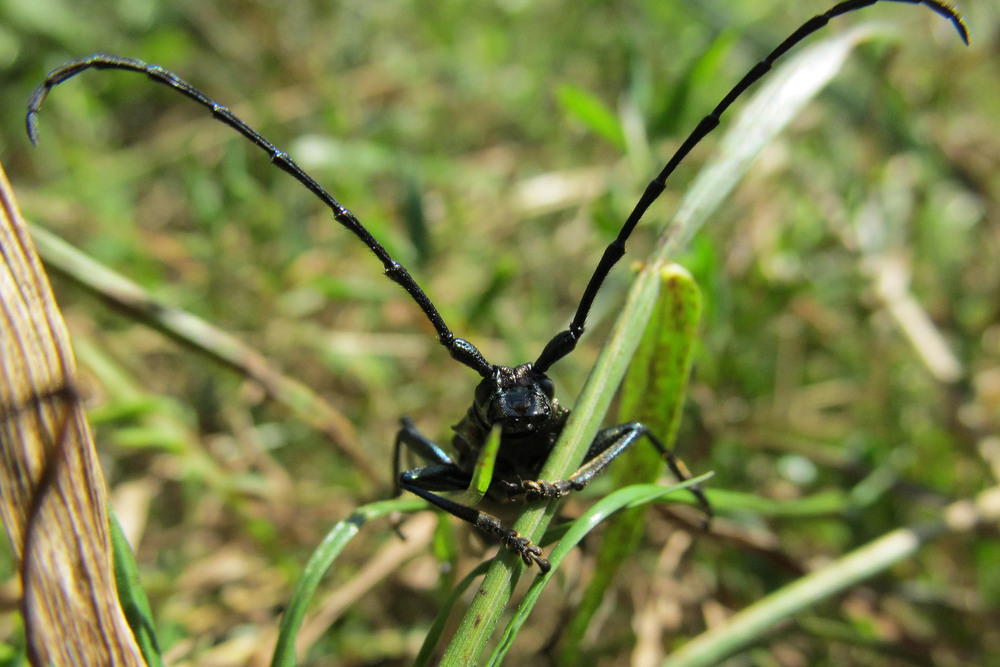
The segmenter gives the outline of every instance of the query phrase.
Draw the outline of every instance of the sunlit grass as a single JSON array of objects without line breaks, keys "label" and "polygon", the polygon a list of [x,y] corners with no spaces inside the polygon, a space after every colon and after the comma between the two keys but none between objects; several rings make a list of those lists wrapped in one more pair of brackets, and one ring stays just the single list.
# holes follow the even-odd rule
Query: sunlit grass
[{"label": "sunlit grass", "polygon": [[[231,107],[315,173],[419,279],[456,332],[475,341],[494,364],[530,360],[569,319],[592,267],[645,184],[681,138],[750,64],[825,3],[460,3],[214,4],[180,2],[117,13],[102,4],[65,4],[60,14],[12,21],[0,112],[2,157],[27,216],[167,301],[237,335],[345,414],[377,478],[361,473],[318,432],[235,374],[104,306],[64,280],[53,281],[85,370],[116,510],[138,553],[138,564],[168,660],[247,662],[247,654],[270,656],[281,612],[308,557],[335,523],[392,492],[390,447],[402,413],[444,443],[468,405],[476,378],[448,358],[417,309],[381,275],[379,264],[305,193],[237,137],[184,100],[128,74],[93,74],[56,90],[41,119],[41,146],[31,152],[22,134],[21,102],[50,67],[97,50],[136,56],[169,67]],[[713,533],[686,543],[672,511],[650,511],[642,544],[621,574],[582,649],[590,661],[625,662],[642,646],[668,652],[730,613],[746,608],[809,570],[995,484],[998,374],[997,117],[996,10],[986,3],[964,2],[974,45],[965,50],[943,22],[925,10],[888,2],[867,15],[897,25],[899,38],[862,45],[830,88],[754,164],[750,174],[680,256],[705,294],[699,351],[677,450],[695,474],[713,469],[711,487],[789,503],[832,494],[849,499],[842,512],[792,516],[746,509],[720,518]],[[812,609],[758,650],[811,664],[872,662],[897,649],[988,664],[1000,651],[987,611],[1000,595],[995,538],[990,533],[943,539],[885,575]],[[316,610],[343,609],[313,628],[312,664],[411,663],[452,584],[495,551],[447,525],[435,535],[437,545],[385,573],[375,566],[401,546],[388,522],[372,521],[343,552],[322,587]],[[590,576],[600,528],[569,555],[514,645],[509,660],[525,665],[553,637]],[[631,271],[622,265],[599,300],[581,349],[552,369],[562,401],[572,403],[622,302]],[[885,280],[899,277],[958,362],[962,378],[941,378],[887,297]],[[692,155],[630,245],[628,258],[643,259],[699,168],[717,149],[714,137]],[[623,120],[624,136],[595,131],[566,105],[567,90],[581,91]],[[597,481],[590,498],[570,498],[562,511],[574,517],[611,489]],[[9,612],[2,640],[19,643]]]}]

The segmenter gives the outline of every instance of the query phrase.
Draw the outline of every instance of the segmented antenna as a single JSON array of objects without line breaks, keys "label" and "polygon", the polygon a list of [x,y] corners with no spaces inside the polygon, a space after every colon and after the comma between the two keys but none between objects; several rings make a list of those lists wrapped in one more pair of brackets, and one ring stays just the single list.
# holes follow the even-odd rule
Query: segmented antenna
[{"label": "segmented antenna", "polygon": [[[881,0],[846,0],[807,21],[757,64],[739,81],[710,113],[705,116],[672,156],[663,169],[648,185],[617,236],[607,247],[585,290],[569,328],[554,336],[545,347],[533,366],[538,372],[546,372],[551,365],[571,352],[584,331],[587,317],[595,298],[611,269],[625,253],[625,243],[649,207],[664,191],[667,179],[695,146],[719,125],[721,116],[737,98],[771,69],[775,61],[808,36],[827,25],[832,18],[875,4]],[[953,7],[937,0],[888,0],[913,4],[923,4],[952,22],[964,42],[968,45],[968,32],[963,19]]]},{"label": "segmented antenna", "polygon": [[387,250],[371,235],[350,210],[343,206],[283,151],[277,148],[223,105],[216,102],[173,73],[161,67],[136,59],[100,54],[67,63],[50,72],[45,79],[34,91],[29,101],[26,123],[27,133],[33,144],[37,144],[38,136],[37,117],[43,103],[53,87],[89,69],[110,69],[130,71],[144,74],[154,82],[168,86],[210,110],[215,118],[238,132],[267,153],[271,162],[301,183],[332,211],[336,220],[361,240],[383,264],[385,274],[404,289],[422,310],[437,332],[439,340],[449,351],[452,357],[486,377],[492,372],[492,367],[473,344],[453,334],[432,302],[405,268],[391,257]]},{"label": "segmented antenna", "polygon": [[[434,305],[405,268],[394,259],[349,210],[342,205],[289,157],[225,107],[209,98],[172,72],[136,59],[98,54],[68,63],[50,72],[44,82],[36,88],[30,99],[26,120],[27,131],[32,143],[38,143],[37,116],[44,101],[53,87],[88,69],[116,69],[142,73],[154,81],[178,91],[211,111],[214,117],[241,134],[268,154],[272,163],[295,178],[331,209],[336,220],[361,240],[382,263],[386,275],[405,290],[421,309],[437,332],[439,340],[455,359],[487,378],[493,367],[472,343],[453,334]],[[826,26],[832,18],[876,4],[882,0],[845,0],[804,23],[747,73],[689,135],[659,173],[648,185],[615,239],[606,248],[585,289],[569,328],[555,335],[546,345],[533,365],[536,371],[544,373],[557,361],[571,352],[585,329],[586,320],[595,298],[610,271],[624,254],[626,242],[649,207],[665,190],[667,179],[695,146],[718,126],[722,115],[747,89],[766,74],[780,57],[808,36]],[[968,31],[962,18],[952,6],[938,0],[886,0],[896,2],[924,5],[952,22],[964,42],[968,45]]]}]

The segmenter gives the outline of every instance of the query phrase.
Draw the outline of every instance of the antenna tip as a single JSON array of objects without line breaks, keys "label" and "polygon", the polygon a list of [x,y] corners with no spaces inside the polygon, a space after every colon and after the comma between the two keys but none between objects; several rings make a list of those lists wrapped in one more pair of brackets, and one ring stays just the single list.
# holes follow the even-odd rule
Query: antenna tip
[{"label": "antenna tip", "polygon": [[29,100],[27,113],[25,118],[27,135],[33,146],[38,144],[38,114],[42,104],[48,92],[48,87],[43,83],[34,90]]},{"label": "antenna tip", "polygon": [[930,0],[929,3],[934,10],[951,21],[965,44],[969,46],[969,34],[967,26],[964,19],[955,7],[944,2],[938,2],[934,0]]},{"label": "antenna tip", "polygon": [[30,141],[33,146],[37,146],[38,140],[37,117],[37,111],[31,110],[27,113],[26,120],[26,131]]},{"label": "antenna tip", "polygon": [[968,29],[964,19],[956,10],[952,9],[948,16],[958,32],[965,45],[969,45],[970,42]]}]

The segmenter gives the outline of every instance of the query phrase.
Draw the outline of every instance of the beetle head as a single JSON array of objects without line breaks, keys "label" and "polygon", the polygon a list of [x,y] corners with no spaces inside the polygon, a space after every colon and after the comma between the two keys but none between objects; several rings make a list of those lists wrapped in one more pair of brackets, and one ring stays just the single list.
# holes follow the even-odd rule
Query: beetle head
[{"label": "beetle head", "polygon": [[534,372],[532,364],[528,363],[514,367],[496,366],[491,375],[482,380],[475,390],[475,409],[482,422],[488,426],[499,424],[503,432],[516,434],[533,432],[549,421],[553,411],[553,383],[544,373]]}]

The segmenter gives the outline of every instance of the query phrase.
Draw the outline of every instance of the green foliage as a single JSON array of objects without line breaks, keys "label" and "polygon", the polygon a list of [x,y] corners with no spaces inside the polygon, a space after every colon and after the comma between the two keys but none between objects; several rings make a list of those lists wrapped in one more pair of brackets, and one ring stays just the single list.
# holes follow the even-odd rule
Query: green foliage
[{"label": "green foliage", "polygon": [[139,646],[144,660],[149,667],[162,667],[163,663],[156,637],[152,614],[147,597],[140,581],[138,571],[131,549],[116,517],[112,510],[109,514],[109,519],[116,585],[119,599],[126,618]]},{"label": "green foliage", "polygon": [[587,92],[567,84],[563,84],[557,90],[557,98],[565,110],[599,136],[610,142],[614,147],[620,150],[625,150],[625,137],[622,125],[617,115],[600,100]]},{"label": "green foliage", "polygon": [[[495,364],[530,360],[569,319],[604,243],[674,147],[747,68],[825,3],[662,3],[401,2],[271,3],[248,0],[109,3],[49,1],[0,8],[0,155],[28,217],[171,304],[234,333],[344,413],[370,474],[314,427],[229,370],[104,306],[62,276],[52,278],[80,359],[116,510],[144,528],[135,546],[139,579],[149,598],[160,646],[173,662],[243,664],[272,655],[275,628],[294,617],[307,626],[329,595],[352,595],[299,657],[300,664],[410,664],[433,625],[426,661],[455,637],[445,620],[464,614],[480,562],[493,555],[457,528],[441,564],[430,549],[391,569],[375,568],[402,546],[386,518],[365,523],[325,579],[311,566],[309,596],[291,592],[324,535],[368,502],[391,495],[390,458],[399,415],[409,414],[443,444],[468,405],[476,379],[448,358],[417,309],[382,276],[378,264],[309,197],[242,140],[179,97],[126,73],[93,73],[60,87],[41,116],[41,146],[29,151],[20,103],[47,70],[67,59],[103,50],[166,65],[233,109],[306,166],[415,274],[456,332],[476,342]],[[714,470],[708,493],[720,516],[716,530],[685,546],[671,513],[650,507],[629,563],[605,593],[613,614],[597,614],[578,646],[582,663],[628,663],[639,645],[669,654],[721,618],[778,595],[818,562],[832,562],[918,521],[939,519],[946,504],[995,485],[1000,314],[995,159],[1000,149],[996,6],[967,0],[973,47],[964,50],[938,16],[918,7],[889,2],[846,18],[811,42],[854,39],[866,16],[895,27],[896,38],[865,40],[821,96],[797,113],[786,134],[751,152],[761,118],[723,147],[714,135],[682,165],[629,244],[629,253],[595,306],[579,350],[552,369],[559,397],[570,408],[624,300],[628,259],[644,259],[705,160],[746,150],[750,173],[727,199],[721,181],[688,195],[683,211],[704,217],[669,252],[693,273],[705,303],[687,402],[674,447],[695,475]],[[896,653],[984,665],[1000,660],[990,609],[1000,596],[995,575],[996,540],[988,529],[931,540],[878,576],[798,609],[782,634],[757,631],[759,651],[807,664],[874,664]],[[511,664],[539,664],[589,582],[605,528],[599,525],[551,576],[506,657]],[[911,328],[914,307],[948,344],[962,377],[945,375]],[[609,477],[562,505],[566,517],[580,517],[613,487]],[[0,645],[21,646],[15,612],[7,611]],[[471,591],[445,600],[441,587],[456,579]],[[717,137],[733,129],[739,103]]]},{"label": "green foliage", "polygon": [[360,507],[349,518],[337,523],[315,550],[305,565],[301,576],[291,594],[288,605],[283,614],[279,634],[272,661],[272,667],[288,667],[298,664],[295,643],[308,606],[317,592],[322,579],[346,546],[358,533],[366,522],[395,512],[412,511],[423,507],[422,500],[411,498],[371,503]]},{"label": "green foliage", "polygon": [[[622,386],[618,422],[641,421],[660,437],[667,448],[672,449],[683,411],[701,310],[701,294],[689,273],[677,264],[660,269],[660,288],[654,312],[647,325]],[[591,623],[621,567],[640,545],[645,515],[645,507],[635,507],[626,510],[609,522],[600,545],[594,575],[572,618],[560,659],[561,664],[571,665],[580,663],[580,646]],[[639,483],[652,483],[662,474],[665,465],[659,452],[642,442],[620,458],[608,473],[617,488]]]},{"label": "green foliage", "polygon": [[491,431],[479,453],[476,465],[473,470],[472,479],[463,501],[473,506],[484,497],[492,480],[496,458],[500,448],[501,434],[499,427],[494,427]]}]

